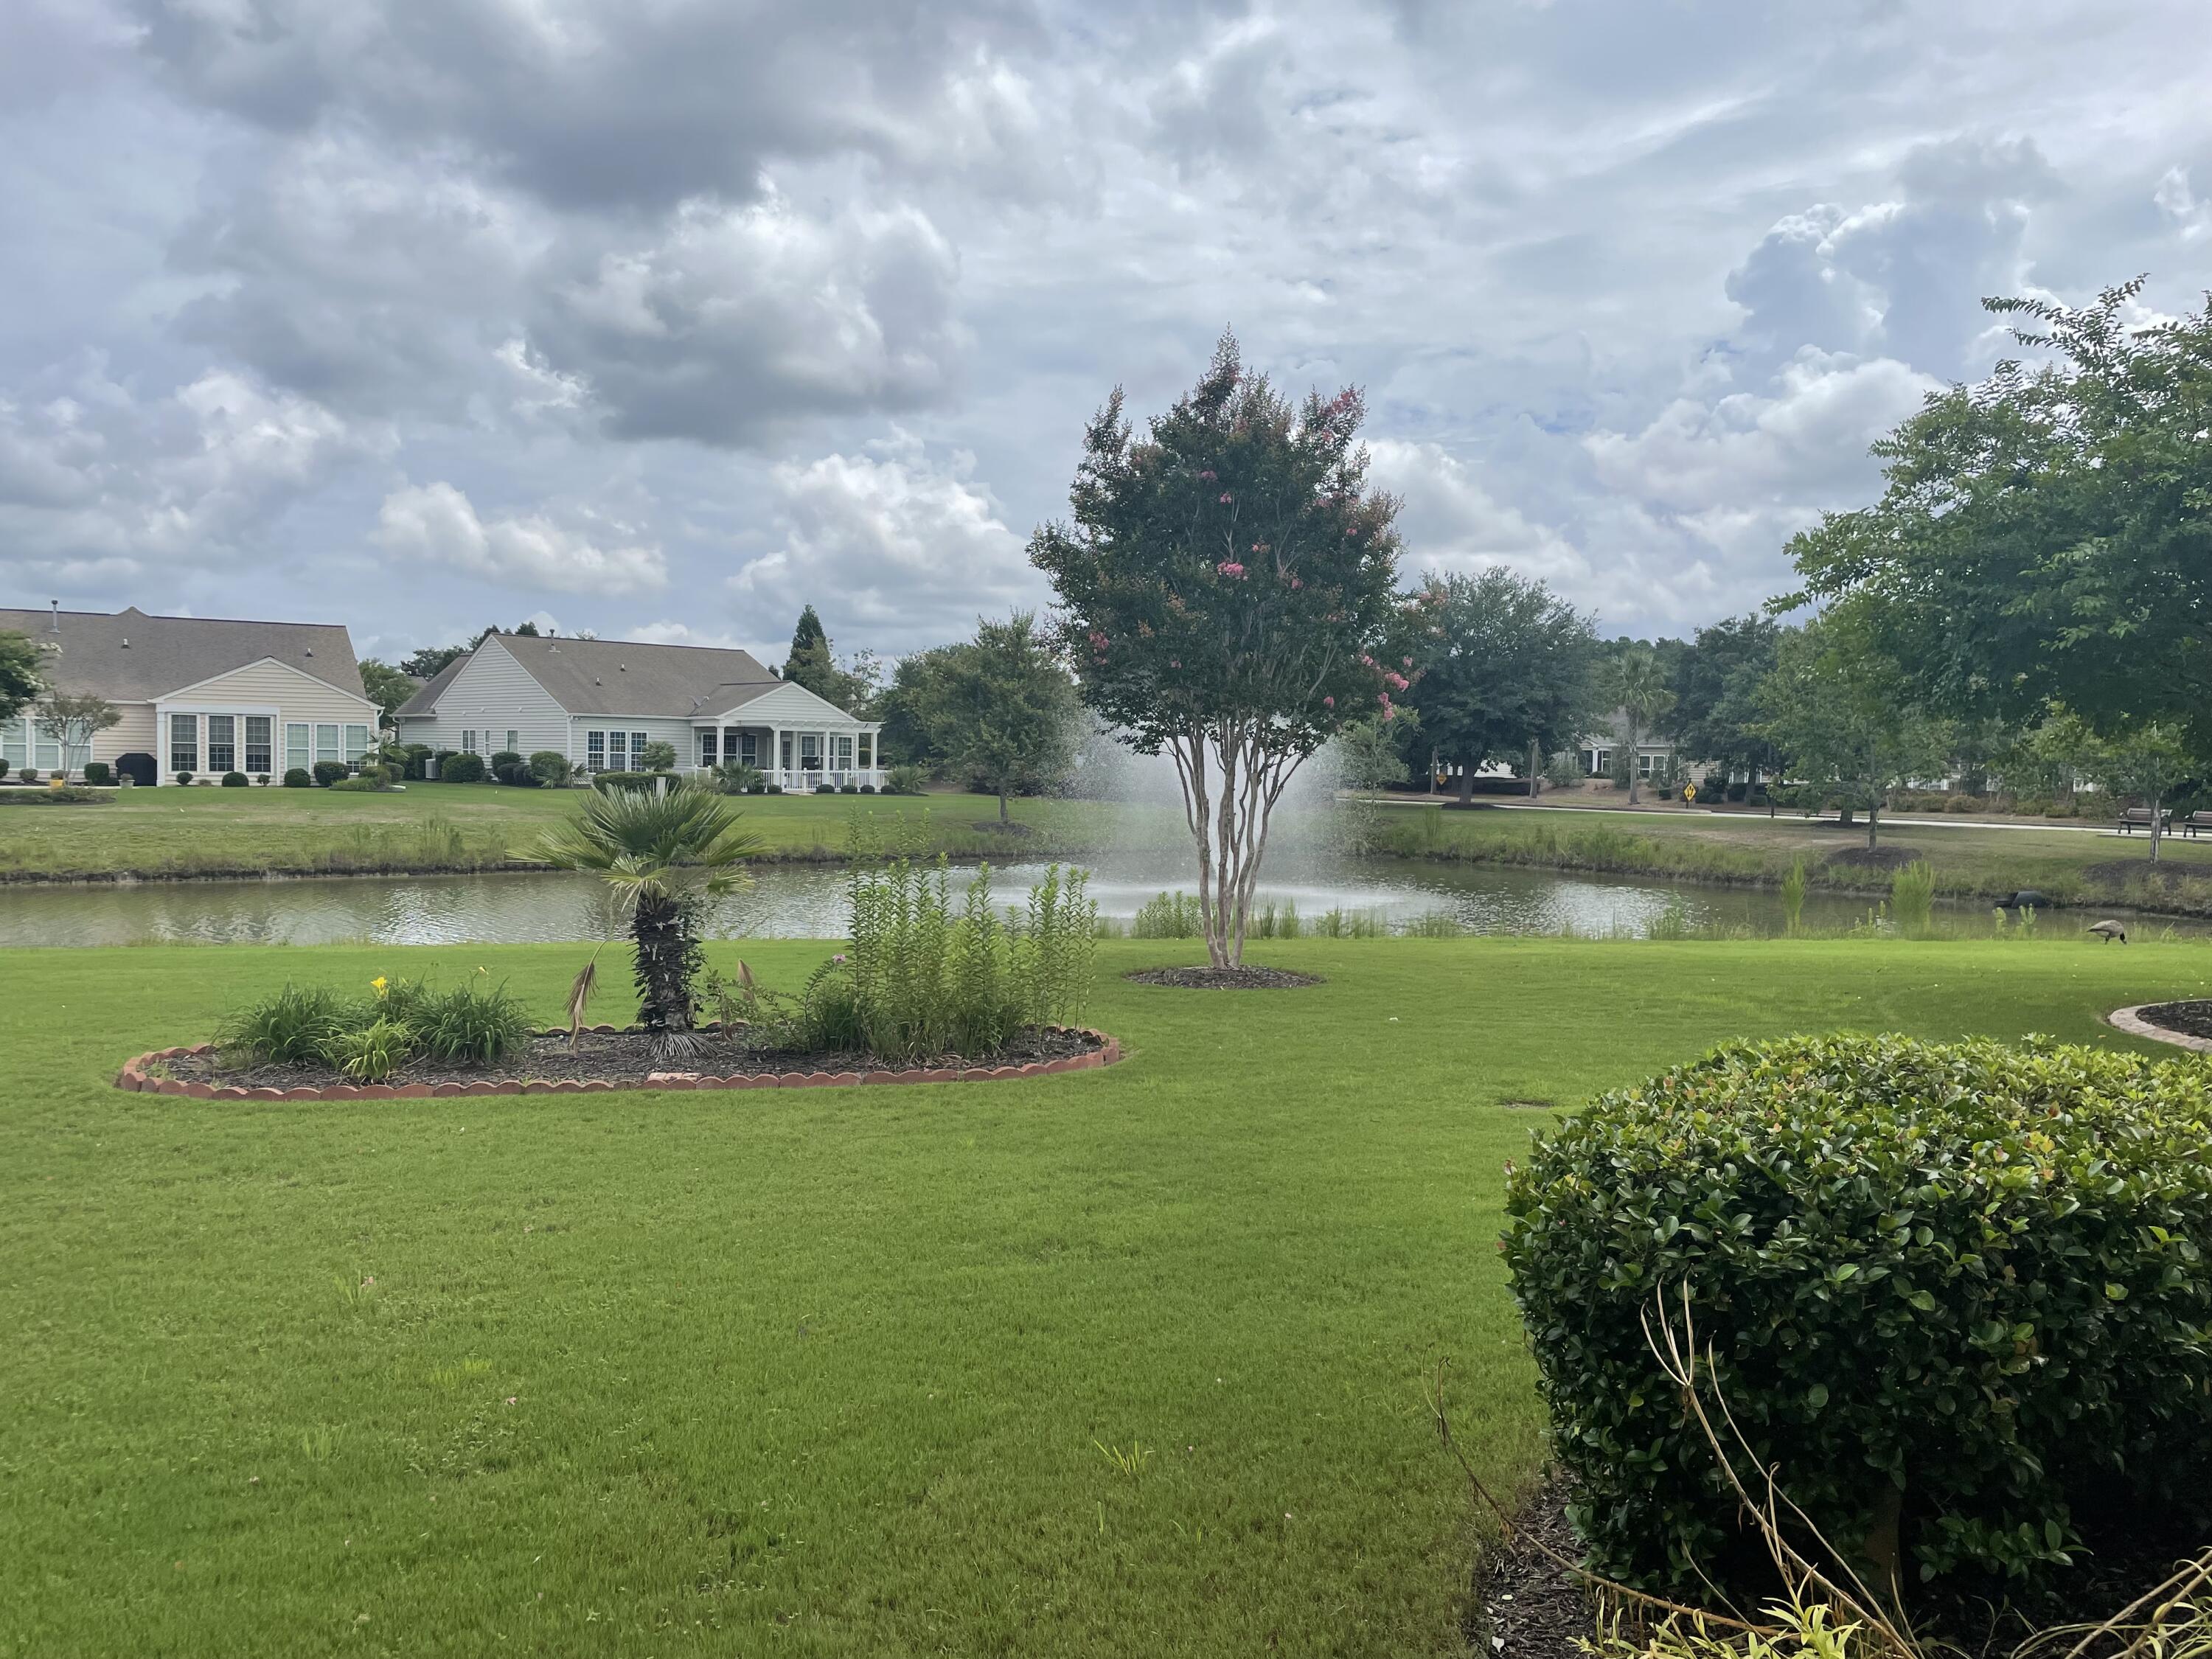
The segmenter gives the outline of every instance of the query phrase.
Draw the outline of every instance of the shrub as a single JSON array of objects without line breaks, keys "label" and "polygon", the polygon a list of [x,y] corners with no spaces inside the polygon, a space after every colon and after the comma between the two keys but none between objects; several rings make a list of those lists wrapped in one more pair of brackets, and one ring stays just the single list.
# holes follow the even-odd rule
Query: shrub
[{"label": "shrub", "polygon": [[556,787],[565,785],[569,780],[572,769],[570,763],[565,756],[558,751],[542,750],[531,753],[526,763],[531,773],[541,787]]},{"label": "shrub", "polygon": [[4,779],[9,769],[10,763],[3,758],[0,758],[0,779]]},{"label": "shrub", "polygon": [[107,762],[88,761],[82,769],[84,783],[95,787],[106,787],[111,785],[113,780],[112,769]]},{"label": "shrub", "polygon": [[650,772],[665,772],[674,768],[677,761],[677,753],[673,744],[665,740],[656,740],[647,744],[637,754],[637,760],[641,769]]},{"label": "shrub", "polygon": [[1727,784],[1725,794],[1727,800],[1731,803],[1741,803],[1746,799],[1750,786],[1744,781],[1735,781]]},{"label": "shrub", "polygon": [[1164,891],[1141,905],[1130,923],[1129,936],[1135,939],[1188,939],[1202,936],[1204,924],[1196,898],[1178,890],[1171,894]]},{"label": "shrub", "polygon": [[426,763],[435,752],[429,745],[417,744],[401,744],[403,776],[409,781],[422,781],[428,775]]},{"label": "shrub", "polygon": [[858,794],[860,791],[860,787],[858,784],[852,782],[847,782],[838,787],[838,793],[848,794]]},{"label": "shrub", "polygon": [[863,794],[872,794],[876,793],[875,786],[866,783],[862,783],[858,786],[857,793]]},{"label": "shrub", "polygon": [[244,774],[234,770],[225,773],[221,779],[221,786],[227,788],[242,788],[251,787],[249,778]]},{"label": "shrub", "polygon": [[630,771],[604,771],[593,775],[592,780],[593,787],[604,790],[622,789],[651,791],[655,787],[656,775],[649,772]]},{"label": "shrub", "polygon": [[[173,774],[175,782],[179,785],[189,786],[193,781],[194,774],[189,769],[181,769]],[[27,769],[23,775],[26,781],[35,781],[36,773]]]},{"label": "shrub", "polygon": [[539,787],[539,779],[528,766],[518,761],[495,765],[493,769],[495,777],[500,784],[509,787],[532,788]]},{"label": "shrub", "polygon": [[2212,1165],[2201,1154],[2212,1120],[2203,1065],[2049,1043],[1941,1045],[1851,1036],[1732,1046],[1595,1103],[1540,1141],[1509,1181],[1504,1258],[1535,1352],[1559,1455],[1581,1482],[1575,1512],[1596,1571],[1644,1585],[1761,1584],[1711,1452],[1646,1346],[1654,1293],[1688,1287],[1700,1346],[1711,1344],[1720,1395],[1762,1462],[1826,1537],[1848,1549],[1898,1526],[1901,1557],[1926,1580],[1984,1571],[2047,1587],[2078,1547],[2075,1504],[2201,1510],[2212,1493]]},{"label": "shrub", "polygon": [[759,768],[740,761],[722,763],[714,769],[712,776],[713,787],[723,794],[761,793],[764,780]]},{"label": "shrub", "polygon": [[347,1003],[328,987],[300,987],[288,981],[281,989],[253,1004],[227,1023],[218,1038],[223,1047],[272,1063],[294,1063],[321,1058],[336,1039],[366,1023],[362,1009]]},{"label": "shrub", "polygon": [[64,786],[58,781],[47,787],[36,789],[18,789],[0,793],[0,805],[18,806],[106,803],[112,796],[93,788],[76,786]]},{"label": "shrub", "polygon": [[488,1065],[526,1046],[532,1030],[522,1003],[501,983],[494,987],[481,972],[445,994],[422,991],[413,999],[410,1023],[418,1036],[424,1053],[434,1060]]},{"label": "shrub", "polygon": [[289,788],[306,788],[313,787],[314,780],[307,769],[300,768],[290,768],[283,775],[283,785]]},{"label": "shrub", "polygon": [[1965,815],[1986,810],[1986,802],[1974,796],[1962,793],[1951,794],[1945,800],[1943,809],[1947,813]]},{"label": "shrub", "polygon": [[770,795],[780,795],[785,793],[784,787],[779,783],[771,782],[767,785],[765,793]]},{"label": "shrub", "polygon": [[404,1066],[414,1054],[417,1039],[412,1029],[402,1021],[383,1017],[365,1026],[340,1033],[325,1044],[322,1056],[342,1074],[357,1083],[380,1084]]},{"label": "shrub", "polygon": [[332,792],[345,793],[379,793],[386,787],[380,770],[374,770],[358,776],[350,776],[339,778],[327,786]]},{"label": "shrub", "polygon": [[836,793],[836,786],[824,780],[813,786],[812,793],[818,795]]},{"label": "shrub", "polygon": [[1932,928],[1932,907],[1936,882],[1935,873],[1926,860],[1917,860],[1897,870],[1893,877],[1890,905],[1891,914],[1899,932],[1908,938],[1925,938]]},{"label": "shrub", "polygon": [[312,767],[313,778],[317,785],[327,787],[351,775],[351,769],[345,763],[334,760],[316,761]]},{"label": "shrub", "polygon": [[459,753],[440,761],[440,777],[442,781],[462,784],[471,784],[483,781],[486,773],[485,763],[480,756],[469,753]]},{"label": "shrub", "polygon": [[495,775],[505,767],[522,768],[526,763],[524,757],[518,751],[504,750],[491,755],[488,763],[492,773]]},{"label": "shrub", "polygon": [[902,764],[891,767],[885,773],[883,793],[896,795],[920,795],[922,792],[927,777],[924,769],[915,764]]},{"label": "shrub", "polygon": [[256,782],[259,787],[265,787],[269,786],[270,775],[265,772],[256,775]]}]

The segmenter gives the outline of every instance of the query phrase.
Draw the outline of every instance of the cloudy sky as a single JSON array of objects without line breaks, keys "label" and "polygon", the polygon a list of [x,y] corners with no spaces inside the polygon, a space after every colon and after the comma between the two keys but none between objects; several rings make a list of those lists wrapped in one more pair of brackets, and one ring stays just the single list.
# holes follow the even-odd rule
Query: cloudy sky
[{"label": "cloudy sky", "polygon": [[1982,374],[2003,347],[1976,301],[2004,291],[2077,300],[2142,270],[2150,307],[2185,309],[2212,281],[2212,8],[2193,0],[1776,5],[1770,0],[0,0],[0,602],[341,620],[385,656],[534,615],[613,636],[775,644],[811,600],[842,648],[913,649],[1042,593],[1021,551],[1035,523],[1062,510],[1083,421],[1117,381],[1149,410],[1191,381],[1224,324],[1282,381],[1367,389],[1376,476],[1401,495],[1410,559],[1461,568],[1499,560],[1554,582],[1620,632],[1682,632],[1776,592],[1790,532],[1871,489],[1865,446],[1938,382]]}]

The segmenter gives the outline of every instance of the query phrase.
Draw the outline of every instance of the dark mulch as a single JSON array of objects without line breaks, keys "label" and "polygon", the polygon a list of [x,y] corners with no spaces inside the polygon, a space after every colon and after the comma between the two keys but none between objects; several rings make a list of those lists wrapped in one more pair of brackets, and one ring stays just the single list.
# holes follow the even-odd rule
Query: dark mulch
[{"label": "dark mulch", "polygon": [[1544,1546],[1571,1562],[1581,1560],[1583,1548],[1565,1515],[1569,1490],[1564,1479],[1553,1479],[1540,1490],[1516,1515],[1514,1535],[1487,1552],[1478,1570],[1474,1604],[1468,1632],[1473,1650],[1497,1659],[1583,1659],[1580,1643],[1595,1638],[1595,1611],[1584,1582],[1545,1553]]},{"label": "dark mulch", "polygon": [[1001,822],[995,819],[972,823],[971,827],[979,831],[1016,837],[1030,836],[1034,833],[1032,827],[1025,823],[1013,821]]},{"label": "dark mulch", "polygon": [[1233,969],[1218,969],[1200,966],[1158,969],[1129,972],[1123,976],[1132,982],[1151,986],[1189,988],[1273,989],[1307,987],[1324,982],[1320,976],[1249,965]]},{"label": "dark mulch", "polygon": [[2212,1000],[2193,1000],[2146,1006],[2138,1010],[2138,1017],[2148,1024],[2180,1034],[2212,1039]]},{"label": "dark mulch", "polygon": [[[533,1037],[526,1051],[483,1067],[416,1060],[386,1080],[395,1086],[515,1079],[599,1080],[638,1084],[651,1072],[681,1071],[721,1077],[780,1073],[854,1073],[1014,1066],[1078,1055],[1102,1047],[1098,1040],[1079,1032],[1036,1029],[1022,1033],[995,1054],[973,1058],[946,1054],[890,1065],[863,1054],[775,1050],[749,1045],[741,1028],[729,1041],[711,1033],[697,1057],[665,1064],[653,1060],[644,1032],[583,1032],[572,1055],[567,1034]],[[349,1081],[325,1064],[224,1066],[219,1054],[175,1058],[162,1062],[171,1075],[184,1080],[247,1088],[321,1087]]]}]

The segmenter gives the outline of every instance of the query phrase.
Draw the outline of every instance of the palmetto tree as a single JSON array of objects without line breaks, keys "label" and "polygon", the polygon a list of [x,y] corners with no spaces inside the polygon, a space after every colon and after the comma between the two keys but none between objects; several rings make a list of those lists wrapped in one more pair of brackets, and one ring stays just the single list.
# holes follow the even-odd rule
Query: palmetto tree
[{"label": "palmetto tree", "polygon": [[1629,804],[1637,804],[1639,779],[1639,752],[1642,741],[1659,719],[1670,710],[1674,702],[1674,694],[1667,688],[1664,672],[1652,647],[1638,641],[1623,648],[1614,666],[1612,686],[1614,700],[1624,715],[1626,729],[1623,734],[1628,758]]},{"label": "palmetto tree", "polygon": [[701,898],[728,890],[742,878],[733,867],[759,850],[759,839],[738,824],[739,813],[728,799],[704,787],[678,783],[658,793],[622,789],[592,792],[577,817],[544,835],[526,857],[533,862],[602,876],[617,896],[629,921],[641,1023],[653,1036],[655,1054],[662,1059],[678,1058],[696,1049],[691,981],[700,964],[697,926]]}]

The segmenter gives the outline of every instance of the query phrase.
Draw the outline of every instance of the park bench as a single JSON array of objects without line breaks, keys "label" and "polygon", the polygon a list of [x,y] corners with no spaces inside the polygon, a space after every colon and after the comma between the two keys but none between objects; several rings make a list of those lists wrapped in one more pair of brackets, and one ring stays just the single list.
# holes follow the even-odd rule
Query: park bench
[{"label": "park bench", "polygon": [[[2119,833],[2130,834],[2137,829],[2149,830],[2153,825],[2153,815],[2149,808],[2131,807],[2124,810],[2118,819]],[[2162,810],[2158,815],[2158,829],[2162,832],[2172,830],[2172,812]]]},{"label": "park bench", "polygon": [[2180,820],[2179,827],[2185,836],[2193,838],[2202,832],[2212,829],[2212,811],[2200,810],[2191,812]]}]

